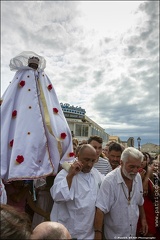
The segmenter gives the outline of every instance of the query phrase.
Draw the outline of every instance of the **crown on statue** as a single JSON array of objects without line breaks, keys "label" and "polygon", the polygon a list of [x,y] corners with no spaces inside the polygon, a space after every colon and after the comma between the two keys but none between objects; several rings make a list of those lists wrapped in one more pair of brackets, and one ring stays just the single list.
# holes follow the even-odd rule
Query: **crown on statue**
[{"label": "crown on statue", "polygon": [[34,57],[34,56],[30,58],[29,57],[28,64],[34,63],[38,65],[39,63],[39,58],[38,57]]}]

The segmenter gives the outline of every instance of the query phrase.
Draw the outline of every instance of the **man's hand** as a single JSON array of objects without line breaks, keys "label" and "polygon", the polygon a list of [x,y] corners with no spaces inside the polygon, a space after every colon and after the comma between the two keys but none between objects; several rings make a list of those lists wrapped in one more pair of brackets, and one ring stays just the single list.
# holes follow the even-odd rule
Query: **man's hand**
[{"label": "man's hand", "polygon": [[80,161],[76,161],[72,164],[71,165],[71,166],[69,170],[68,175],[75,175],[79,173],[82,169],[83,165]]},{"label": "man's hand", "polygon": [[140,233],[144,236],[146,236],[148,232],[148,225],[146,219],[142,219],[141,222],[142,226],[140,230]]},{"label": "man's hand", "polygon": [[66,177],[69,189],[70,189],[72,182],[73,177],[77,174],[82,170],[83,164],[79,161],[74,161],[76,162],[72,163],[70,169],[69,167],[68,175]]}]

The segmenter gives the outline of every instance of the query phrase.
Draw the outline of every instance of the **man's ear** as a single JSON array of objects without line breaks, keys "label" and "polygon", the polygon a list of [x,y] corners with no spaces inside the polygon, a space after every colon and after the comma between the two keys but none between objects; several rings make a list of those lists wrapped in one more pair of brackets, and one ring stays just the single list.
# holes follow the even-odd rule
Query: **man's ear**
[{"label": "man's ear", "polygon": [[122,160],[120,160],[120,165],[123,166],[123,164],[124,164]]}]

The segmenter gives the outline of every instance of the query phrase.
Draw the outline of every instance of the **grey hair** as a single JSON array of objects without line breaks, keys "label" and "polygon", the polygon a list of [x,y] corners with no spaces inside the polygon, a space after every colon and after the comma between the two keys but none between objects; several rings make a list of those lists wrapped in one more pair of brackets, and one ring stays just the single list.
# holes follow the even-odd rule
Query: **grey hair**
[{"label": "grey hair", "polygon": [[129,147],[127,148],[123,151],[121,155],[121,159],[124,163],[128,161],[129,157],[132,157],[138,160],[141,160],[142,163],[144,157],[142,153],[137,149],[133,147]]}]

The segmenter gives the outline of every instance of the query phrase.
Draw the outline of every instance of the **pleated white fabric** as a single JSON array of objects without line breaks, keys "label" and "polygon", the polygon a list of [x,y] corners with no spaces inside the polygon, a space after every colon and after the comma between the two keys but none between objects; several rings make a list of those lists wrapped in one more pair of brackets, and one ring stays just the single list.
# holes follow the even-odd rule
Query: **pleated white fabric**
[{"label": "pleated white fabric", "polygon": [[[63,163],[65,161],[72,161],[73,159],[72,136],[55,91],[49,78],[45,73],[43,68],[41,69],[35,70],[22,64],[18,69],[12,81],[2,97],[1,114],[1,178],[8,181],[19,179],[33,179],[49,175],[51,173],[56,174],[58,171],[59,163]],[[29,56],[38,56],[34,52],[29,52]],[[46,121],[48,121],[48,125],[47,127]],[[48,116],[46,117],[46,112]]]}]

